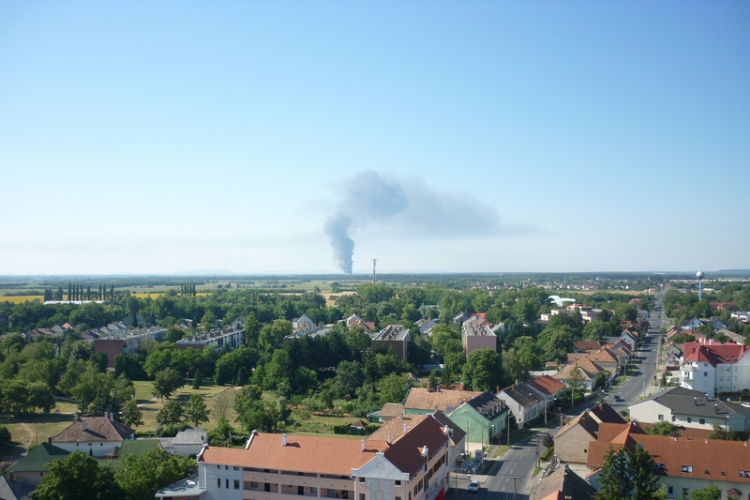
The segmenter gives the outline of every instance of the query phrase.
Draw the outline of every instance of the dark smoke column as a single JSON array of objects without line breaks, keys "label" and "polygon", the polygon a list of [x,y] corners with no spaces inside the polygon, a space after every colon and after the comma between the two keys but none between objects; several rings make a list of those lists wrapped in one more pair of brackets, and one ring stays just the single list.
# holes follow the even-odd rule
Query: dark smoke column
[{"label": "dark smoke column", "polygon": [[352,274],[354,242],[349,236],[349,229],[352,223],[350,218],[342,214],[338,213],[326,220],[324,231],[331,241],[331,244],[334,250],[334,257],[337,263],[344,273],[348,274]]}]

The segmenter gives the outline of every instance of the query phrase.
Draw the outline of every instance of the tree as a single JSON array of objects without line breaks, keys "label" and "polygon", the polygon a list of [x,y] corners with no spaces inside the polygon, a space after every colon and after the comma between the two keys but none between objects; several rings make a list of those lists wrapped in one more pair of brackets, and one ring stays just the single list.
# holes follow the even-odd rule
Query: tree
[{"label": "tree", "polygon": [[142,413],[137,404],[137,400],[134,398],[129,399],[123,407],[121,415],[122,422],[129,427],[134,427],[139,426],[144,424],[142,417]]},{"label": "tree", "polygon": [[199,389],[201,385],[203,380],[202,375],[200,370],[197,370],[194,376],[193,381],[192,388],[195,389]]},{"label": "tree", "polygon": [[185,416],[184,410],[181,404],[176,400],[172,400],[167,402],[161,410],[157,413],[156,420],[160,425],[169,426],[179,424]]},{"label": "tree", "polygon": [[465,388],[475,391],[479,391],[492,390],[501,385],[503,380],[502,360],[501,355],[492,349],[480,349],[470,353],[463,369],[463,380]]},{"label": "tree", "polygon": [[191,394],[189,404],[185,407],[184,412],[186,420],[193,423],[196,428],[203,422],[208,422],[209,418],[210,410],[208,410],[202,395],[198,394]]},{"label": "tree", "polygon": [[640,500],[665,500],[666,496],[664,489],[660,489],[658,478],[655,474],[655,464],[652,458],[639,442],[631,449],[620,449],[616,451],[610,446],[601,469],[599,480],[600,487],[595,496],[595,500],[623,500],[627,499]]},{"label": "tree", "polygon": [[579,399],[583,399],[584,387],[584,376],[581,370],[578,366],[573,366],[569,374],[569,378],[567,381],[568,388],[571,398],[571,407],[575,406],[575,396],[579,397]]},{"label": "tree", "polygon": [[679,437],[680,435],[678,427],[670,422],[666,421],[660,421],[655,424],[645,429],[646,433],[654,435],[670,436]]},{"label": "tree", "polygon": [[720,500],[722,494],[722,490],[714,484],[708,486],[700,489],[696,489],[689,492],[689,496],[690,500]]},{"label": "tree", "polygon": [[163,403],[164,397],[168,398],[185,383],[181,375],[174,369],[170,367],[168,367],[156,373],[152,394],[157,397],[160,397]]},{"label": "tree", "polygon": [[49,474],[44,475],[38,487],[33,494],[34,500],[120,500],[125,498],[122,488],[114,479],[114,474],[110,468],[105,466],[100,467],[97,460],[79,451],[75,451],[63,460],[55,459],[49,467]]},{"label": "tree", "polygon": [[115,474],[115,481],[125,493],[125,500],[153,500],[156,492],[163,487],[187,477],[193,472],[194,460],[176,454],[171,455],[160,449],[152,449],[139,456],[132,454],[126,455],[122,460],[122,464]]}]

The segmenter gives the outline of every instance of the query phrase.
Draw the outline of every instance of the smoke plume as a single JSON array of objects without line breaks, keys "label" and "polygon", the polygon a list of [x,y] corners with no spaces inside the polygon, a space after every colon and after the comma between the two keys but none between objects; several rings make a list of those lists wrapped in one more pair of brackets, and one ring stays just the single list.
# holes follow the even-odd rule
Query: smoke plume
[{"label": "smoke plume", "polygon": [[450,238],[481,235],[490,236],[497,233],[499,218],[494,207],[480,202],[467,193],[439,192],[432,189],[419,178],[398,179],[384,176],[372,171],[363,171],[343,182],[342,197],[335,213],[325,222],[324,230],[331,242],[334,252],[334,259],[344,273],[351,274],[355,244],[352,233],[373,223],[380,223],[411,236]]}]

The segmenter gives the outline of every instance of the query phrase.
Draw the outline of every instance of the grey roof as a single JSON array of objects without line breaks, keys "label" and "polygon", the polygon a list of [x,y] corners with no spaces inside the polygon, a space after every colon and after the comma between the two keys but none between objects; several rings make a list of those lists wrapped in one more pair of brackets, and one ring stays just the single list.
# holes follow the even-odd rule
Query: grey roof
[{"label": "grey roof", "polygon": [[455,444],[459,443],[465,438],[466,432],[449,418],[449,417],[439,410],[436,410],[432,415],[443,427],[447,427],[451,429],[450,440]]},{"label": "grey roof", "polygon": [[494,394],[489,391],[486,391],[478,396],[468,401],[467,404],[475,409],[480,414],[489,420],[494,420],[496,416],[509,410],[505,403]]},{"label": "grey roof", "polygon": [[670,409],[674,414],[688,415],[702,417],[725,417],[737,413],[750,418],[750,407],[746,407],[742,405],[723,401],[719,399],[707,397],[705,393],[680,387],[676,387],[668,390],[657,393],[643,401],[655,401]]},{"label": "grey roof", "polygon": [[171,444],[174,445],[185,444],[183,445],[200,444],[204,444],[206,441],[206,431],[201,428],[191,428],[178,432],[174,438]]},{"label": "grey roof", "polygon": [[544,399],[534,388],[525,383],[520,383],[518,384],[514,384],[503,389],[501,391],[516,402],[523,407],[529,407],[537,404]]},{"label": "grey roof", "polygon": [[26,500],[31,498],[31,493],[34,489],[34,487],[27,483],[21,482],[10,483],[4,476],[0,476],[0,500]]},{"label": "grey roof", "polygon": [[157,491],[155,495],[157,498],[170,497],[198,497],[205,494],[205,488],[200,488],[198,482],[198,475],[196,474],[171,484]]},{"label": "grey roof", "polygon": [[562,495],[556,498],[570,498],[574,500],[593,500],[597,491],[583,479],[565,465],[550,474],[539,483],[535,485],[530,496],[530,500],[540,500],[548,497],[557,492],[562,492]]}]

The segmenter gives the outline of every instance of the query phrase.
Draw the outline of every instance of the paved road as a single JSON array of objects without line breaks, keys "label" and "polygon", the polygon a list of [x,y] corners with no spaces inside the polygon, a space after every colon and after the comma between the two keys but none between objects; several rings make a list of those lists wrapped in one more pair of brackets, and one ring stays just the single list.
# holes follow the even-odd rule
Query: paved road
[{"label": "paved road", "polygon": [[[659,333],[662,323],[661,313],[662,307],[662,292],[656,294],[656,304],[649,318],[649,328],[642,345],[636,353],[638,365],[630,379],[621,387],[613,391],[607,398],[607,402],[618,411],[638,402],[645,394],[654,392],[655,388],[651,384],[654,380],[660,338]],[[614,394],[618,394],[623,401],[619,402],[614,401]]]},{"label": "paved road", "polygon": [[[469,495],[465,490],[469,478],[464,477],[457,481],[456,488],[452,490],[446,500],[469,500],[475,498],[479,500],[528,500],[530,485],[538,479],[532,476],[536,463],[536,441],[539,434],[535,434],[516,444],[503,455],[484,480],[478,493]],[[621,387],[612,392],[607,398],[610,405],[619,410],[639,401],[644,392],[644,378],[648,389],[655,373],[659,338],[659,331],[661,327],[662,291],[656,294],[656,305],[649,318],[650,327],[639,352],[635,374]],[[559,431],[560,426],[543,431],[553,436]],[[614,403],[613,396],[616,392],[624,401]]]}]

